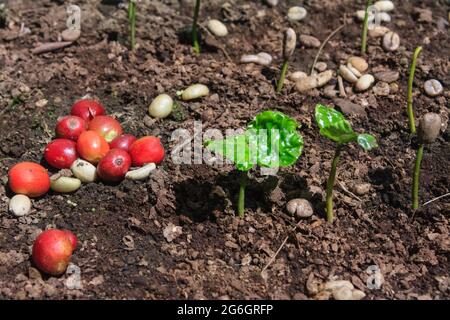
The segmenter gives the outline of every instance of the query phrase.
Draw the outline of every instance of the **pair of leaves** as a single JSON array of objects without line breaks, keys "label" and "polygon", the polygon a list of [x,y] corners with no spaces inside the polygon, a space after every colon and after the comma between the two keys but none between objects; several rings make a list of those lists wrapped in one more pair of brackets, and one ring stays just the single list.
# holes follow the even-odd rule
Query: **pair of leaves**
[{"label": "pair of leaves", "polygon": [[363,149],[367,151],[377,147],[378,145],[375,137],[369,134],[358,134],[354,132],[350,124],[340,112],[332,108],[317,104],[315,111],[315,118],[320,130],[320,134],[340,144],[344,144],[356,141]]},{"label": "pair of leaves", "polygon": [[298,126],[297,122],[279,111],[266,111],[257,115],[249,124],[245,133],[226,138],[222,140],[209,141],[205,144],[208,149],[234,162],[238,170],[245,171],[250,169],[256,164],[262,167],[274,168],[275,167],[285,167],[291,165],[296,162],[302,151],[303,147],[303,140],[301,136],[297,131]]}]

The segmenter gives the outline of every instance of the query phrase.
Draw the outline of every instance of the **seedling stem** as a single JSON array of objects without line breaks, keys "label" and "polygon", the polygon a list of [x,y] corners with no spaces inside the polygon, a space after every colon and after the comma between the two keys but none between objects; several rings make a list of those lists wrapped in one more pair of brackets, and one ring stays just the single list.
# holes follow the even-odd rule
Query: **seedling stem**
[{"label": "seedling stem", "polygon": [[420,171],[421,163],[423,155],[424,146],[422,143],[419,147],[417,151],[415,165],[414,169],[413,182],[412,196],[413,202],[412,207],[414,210],[418,209],[419,205],[419,199],[418,195],[419,187],[419,183]]},{"label": "seedling stem", "polygon": [[196,4],[195,5],[193,21],[192,30],[192,40],[195,53],[198,54],[200,53],[200,47],[198,37],[198,26],[197,24],[200,6],[200,0],[196,0]]},{"label": "seedling stem", "polygon": [[240,174],[240,187],[239,192],[238,207],[238,211],[239,217],[243,218],[244,217],[245,199],[245,190],[247,182],[247,173],[246,171],[242,171]]},{"label": "seedling stem", "polygon": [[128,16],[130,27],[130,34],[131,50],[134,51],[136,42],[136,1],[134,0],[130,0],[128,8]]},{"label": "seedling stem", "polygon": [[410,69],[408,82],[407,103],[407,110],[409,121],[410,130],[411,134],[415,134],[416,132],[413,107],[412,89],[413,85],[417,59],[422,49],[422,47],[417,47],[415,50],[411,64]]},{"label": "seedling stem", "polygon": [[365,15],[363,25],[363,27],[361,39],[361,54],[364,55],[365,55],[366,51],[367,41],[368,23],[369,13],[369,8],[371,5],[371,0],[367,0],[366,2]]},{"label": "seedling stem", "polygon": [[337,167],[338,162],[339,162],[342,145],[338,144],[336,149],[332,163],[330,174],[327,182],[326,197],[327,222],[332,223],[334,218],[333,209],[333,189],[335,182],[336,173]]},{"label": "seedling stem", "polygon": [[284,60],[282,67],[279,81],[277,83],[277,87],[276,91],[279,92],[282,90],[286,74],[288,67],[288,59]]}]

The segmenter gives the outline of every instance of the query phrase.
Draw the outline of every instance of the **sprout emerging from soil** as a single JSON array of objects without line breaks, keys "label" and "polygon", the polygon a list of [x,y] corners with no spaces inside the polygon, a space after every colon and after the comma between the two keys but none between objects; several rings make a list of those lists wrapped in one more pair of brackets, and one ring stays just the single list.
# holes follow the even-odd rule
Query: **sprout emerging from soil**
[{"label": "sprout emerging from soil", "polygon": [[283,86],[286,74],[288,67],[288,62],[294,51],[296,46],[296,35],[295,31],[291,28],[288,28],[285,32],[283,42],[283,62],[281,70],[280,78],[277,84],[277,88],[276,91],[279,92],[281,91]]},{"label": "sprout emerging from soil", "polygon": [[326,193],[326,201],[327,219],[329,223],[332,223],[334,218],[333,209],[333,201],[332,197],[334,182],[335,184],[336,170],[342,148],[348,143],[353,142],[357,142],[363,149],[367,151],[378,146],[376,138],[368,134],[358,134],[354,132],[350,124],[341,113],[336,110],[335,109],[318,104],[315,110],[315,118],[318,126],[319,126],[321,135],[328,138],[337,143],[337,145],[331,167],[331,171],[327,182]]},{"label": "sprout emerging from soil", "polygon": [[238,213],[240,217],[244,217],[245,201],[245,190],[247,183],[247,174],[249,170],[253,168],[255,164],[261,167],[270,168],[286,167],[295,163],[301,154],[303,147],[303,140],[301,135],[297,131],[298,125],[295,120],[280,112],[276,111],[266,111],[257,115],[248,125],[246,131],[242,134],[229,137],[222,140],[206,141],[205,146],[210,150],[221,155],[235,164],[237,170],[241,171],[238,205]]},{"label": "sprout emerging from soil", "polygon": [[416,132],[413,107],[412,88],[414,80],[414,76],[416,67],[417,59],[422,49],[422,47],[418,46],[415,50],[412,61],[410,66],[408,83],[407,100],[407,110],[409,121],[410,130],[411,134],[415,134]]},{"label": "sprout emerging from soil", "polygon": [[419,206],[419,196],[418,198],[419,184],[420,170],[422,158],[423,157],[424,145],[433,143],[437,138],[439,134],[441,126],[442,121],[439,115],[434,113],[428,113],[424,115],[419,123],[418,138],[419,146],[417,151],[415,164],[413,177],[412,200],[412,207],[415,211]]},{"label": "sprout emerging from soil", "polygon": [[130,38],[131,50],[134,51],[136,42],[135,36],[136,38],[136,0],[131,0],[129,1],[128,10],[128,17],[130,28]]},{"label": "sprout emerging from soil", "polygon": [[366,0],[365,14],[364,18],[363,25],[361,40],[361,54],[364,55],[365,55],[366,52],[367,42],[368,23],[369,17],[369,8],[371,5],[372,0]]},{"label": "sprout emerging from soil", "polygon": [[191,33],[193,46],[194,48],[195,53],[199,54],[200,52],[200,47],[198,35],[198,18],[200,6],[200,0],[196,0],[194,11],[193,21]]}]

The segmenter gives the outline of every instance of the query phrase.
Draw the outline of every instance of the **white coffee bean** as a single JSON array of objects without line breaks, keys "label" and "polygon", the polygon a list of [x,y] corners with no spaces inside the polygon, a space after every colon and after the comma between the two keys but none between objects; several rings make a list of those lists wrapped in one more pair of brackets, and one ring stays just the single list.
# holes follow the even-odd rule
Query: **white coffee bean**
[{"label": "white coffee bean", "polygon": [[196,99],[201,97],[206,96],[210,93],[208,87],[202,84],[194,84],[185,89],[182,94],[182,100],[186,100],[184,101]]},{"label": "white coffee bean", "polygon": [[361,77],[361,79],[360,77],[356,83],[355,87],[357,91],[364,91],[370,88],[373,83],[374,83],[375,79],[372,75],[368,74],[366,74]]},{"label": "white coffee bean", "polygon": [[220,21],[216,19],[210,19],[207,24],[207,28],[216,36],[219,37],[223,37],[229,34],[226,26]]},{"label": "white coffee bean", "polygon": [[26,215],[30,212],[31,206],[31,200],[25,195],[18,194],[18,195],[13,196],[10,200],[9,205],[9,209],[11,213],[12,213],[16,216],[22,216]]},{"label": "white coffee bean", "polygon": [[378,1],[374,3],[375,8],[379,11],[386,12],[388,12],[394,10],[395,7],[393,2],[388,0],[381,0],[383,1]]},{"label": "white coffee bean", "polygon": [[347,62],[351,64],[351,65],[361,73],[367,70],[368,68],[368,64],[365,59],[355,56],[353,56],[349,58]]},{"label": "white coffee bean", "polygon": [[441,83],[438,80],[432,79],[428,80],[424,83],[424,89],[427,95],[431,97],[434,97],[440,95],[443,91],[443,87]]},{"label": "white coffee bean", "polygon": [[307,12],[305,8],[299,6],[296,6],[289,8],[288,13],[287,15],[289,20],[295,21],[299,21],[305,18],[307,14]]},{"label": "white coffee bean", "polygon": [[339,69],[339,72],[342,77],[347,81],[351,83],[355,83],[358,81],[358,77],[346,66],[345,65],[341,65]]},{"label": "white coffee bean", "polygon": [[400,42],[400,38],[398,34],[394,32],[390,31],[384,35],[382,43],[385,50],[388,51],[392,52],[397,50],[399,48]]}]

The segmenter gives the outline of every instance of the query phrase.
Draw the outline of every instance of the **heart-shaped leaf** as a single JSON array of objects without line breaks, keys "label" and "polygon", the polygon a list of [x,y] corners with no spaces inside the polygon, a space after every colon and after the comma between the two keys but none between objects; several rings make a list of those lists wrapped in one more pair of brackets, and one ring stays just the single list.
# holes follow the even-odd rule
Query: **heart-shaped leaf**
[{"label": "heart-shaped leaf", "polygon": [[378,145],[377,141],[375,137],[369,134],[359,134],[357,138],[357,141],[360,146],[365,150],[367,151],[372,149],[378,147]]},{"label": "heart-shaped leaf", "polygon": [[328,107],[318,104],[315,110],[315,118],[318,126],[319,126],[321,135],[322,135],[338,143],[343,144],[357,140],[357,134],[353,130],[350,124],[340,112],[332,108]]}]

